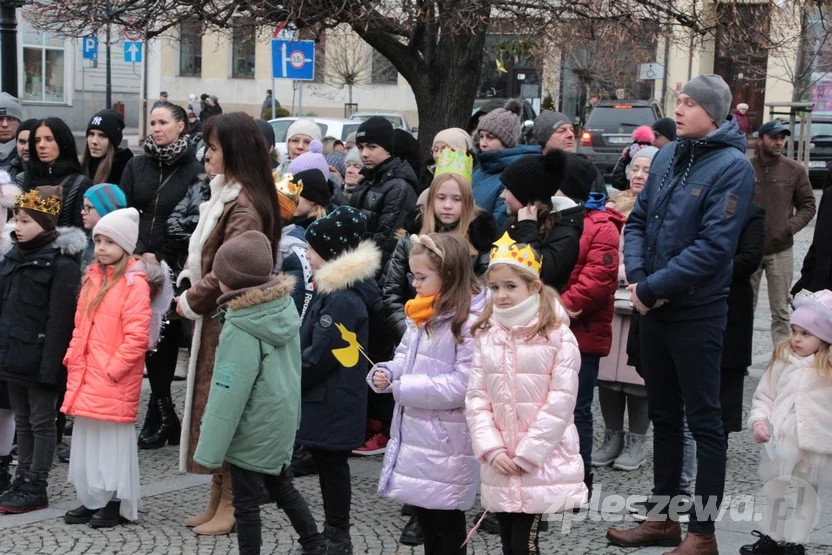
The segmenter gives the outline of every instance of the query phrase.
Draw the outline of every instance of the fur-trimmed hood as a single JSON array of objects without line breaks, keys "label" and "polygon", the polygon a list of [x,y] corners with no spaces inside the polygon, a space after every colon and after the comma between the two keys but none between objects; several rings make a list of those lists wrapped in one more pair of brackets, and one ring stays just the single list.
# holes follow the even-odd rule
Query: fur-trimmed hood
[{"label": "fur-trimmed hood", "polygon": [[12,241],[11,234],[14,230],[15,224],[10,222],[4,226],[2,233],[2,237],[0,237],[0,262],[4,261],[6,256],[11,249],[14,245],[14,242]]},{"label": "fur-trimmed hood", "polygon": [[84,231],[76,227],[57,227],[58,236],[54,242],[54,246],[58,248],[63,255],[73,257],[78,257],[83,254],[89,242],[89,238]]},{"label": "fur-trimmed hood", "polygon": [[349,289],[361,282],[374,278],[381,266],[382,253],[373,241],[363,241],[354,250],[345,252],[321,266],[315,273],[314,279],[319,293],[326,294]]},{"label": "fur-trimmed hood", "polygon": [[279,347],[298,337],[300,326],[300,321],[296,307],[290,295],[295,285],[295,278],[285,274],[279,274],[268,282],[260,286],[230,292],[220,297],[219,302],[223,303],[226,309],[224,313],[225,325],[233,325],[267,344]]}]

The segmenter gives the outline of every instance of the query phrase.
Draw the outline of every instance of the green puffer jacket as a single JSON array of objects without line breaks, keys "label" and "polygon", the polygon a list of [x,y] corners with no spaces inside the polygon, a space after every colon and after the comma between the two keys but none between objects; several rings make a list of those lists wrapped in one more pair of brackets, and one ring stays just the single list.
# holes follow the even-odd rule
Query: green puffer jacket
[{"label": "green puffer jacket", "polygon": [[248,470],[276,475],[290,462],[301,413],[301,356],[299,335],[300,321],[291,295],[295,279],[281,273],[265,285],[226,294],[219,300],[224,309],[224,321],[217,350],[212,384],[202,423],[200,438],[194,457],[195,462],[209,468],[217,468],[225,461]]}]

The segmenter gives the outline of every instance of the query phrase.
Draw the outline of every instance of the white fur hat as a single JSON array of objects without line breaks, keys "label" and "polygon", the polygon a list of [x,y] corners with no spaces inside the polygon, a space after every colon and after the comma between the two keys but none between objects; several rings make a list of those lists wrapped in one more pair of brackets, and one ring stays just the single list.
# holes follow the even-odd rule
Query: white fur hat
[{"label": "white fur hat", "polygon": [[0,230],[6,224],[8,217],[8,211],[14,207],[16,198],[21,192],[20,188],[15,185],[13,180],[9,174],[5,171],[0,170]]}]

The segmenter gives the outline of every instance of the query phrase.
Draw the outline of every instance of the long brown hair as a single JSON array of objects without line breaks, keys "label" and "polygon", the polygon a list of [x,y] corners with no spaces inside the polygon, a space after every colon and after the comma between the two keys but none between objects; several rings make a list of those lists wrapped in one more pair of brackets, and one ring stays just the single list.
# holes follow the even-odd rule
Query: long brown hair
[{"label": "long brown hair", "polygon": [[106,183],[112,169],[115,155],[115,149],[112,143],[109,143],[106,153],[101,159],[96,170],[95,175],[89,175],[90,171],[90,165],[93,158],[91,155],[88,144],[86,145],[82,160],[82,166],[86,174],[91,178],[94,185],[97,184]]},{"label": "long brown hair", "polygon": [[480,288],[473,271],[466,241],[457,233],[434,233],[429,236],[443,253],[443,258],[422,244],[413,245],[410,256],[425,255],[433,268],[439,275],[441,282],[439,296],[434,305],[433,316],[425,323],[425,330],[429,335],[437,318],[448,313],[453,313],[451,320],[451,330],[457,343],[461,344],[463,340],[462,329],[469,315],[472,295],[479,293]]},{"label": "long brown hair", "polygon": [[[540,292],[540,306],[536,326],[526,338],[528,342],[536,335],[546,337],[562,324],[569,325],[569,321],[564,322],[557,313],[556,307],[561,304],[570,318],[579,315],[566,309],[557,291],[543,283],[529,272],[522,270],[511,264],[494,264],[488,268],[483,278],[488,284],[488,276],[493,269],[499,267],[507,267],[528,286],[531,287],[535,284],[539,283],[541,287]],[[490,319],[493,313],[493,299],[487,305],[483,313],[471,328],[473,334],[488,330],[491,326]]]},{"label": "long brown hair", "polygon": [[[815,355],[813,366],[821,377],[832,377],[832,360],[829,359],[832,352],[831,346],[822,340],[819,348]],[[769,370],[778,361],[786,363],[789,357],[794,351],[791,342],[791,338],[787,338],[778,343],[773,352],[768,368]]]},{"label": "long brown hair", "polygon": [[441,174],[432,181],[428,193],[420,234],[430,235],[437,232],[436,219],[434,211],[434,200],[440,186],[450,179],[457,183],[462,199],[462,212],[455,231],[466,239],[470,256],[478,253],[470,242],[468,235],[470,225],[476,218],[480,211],[475,204],[471,183],[461,176],[453,174]]},{"label": "long brown hair", "polygon": [[263,222],[263,231],[276,250],[281,237],[281,224],[280,211],[268,151],[262,134],[251,116],[242,112],[231,112],[222,114],[209,118],[204,127],[203,139],[208,146],[218,142],[223,154],[225,178],[236,181],[250,197]]},{"label": "long brown hair", "polygon": [[[88,272],[84,280],[82,296],[83,302],[86,306],[87,316],[91,318],[109,290],[113,288],[126,273],[130,259],[141,260],[139,256],[133,255],[129,255],[125,252],[124,256],[117,262],[111,265],[115,268],[108,278],[106,265],[101,264],[102,282],[101,288],[92,299],[89,299],[92,285]],[[94,263],[98,264],[97,258]]]}]

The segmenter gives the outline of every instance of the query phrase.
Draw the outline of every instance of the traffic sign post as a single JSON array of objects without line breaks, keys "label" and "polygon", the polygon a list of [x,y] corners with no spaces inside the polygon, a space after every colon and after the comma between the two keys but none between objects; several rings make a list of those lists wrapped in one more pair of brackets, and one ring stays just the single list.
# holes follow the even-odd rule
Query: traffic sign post
[{"label": "traffic sign post", "polygon": [[143,42],[129,41],[124,41],[123,45],[124,55],[124,61],[128,63],[138,63],[142,62],[143,54]]},{"label": "traffic sign post", "polygon": [[314,80],[315,72],[315,41],[291,41],[274,39],[272,43],[272,59],[273,79],[288,79],[300,81],[309,81]]},{"label": "traffic sign post", "polygon": [[662,79],[664,74],[664,65],[657,63],[644,63],[639,65],[639,80],[653,80]]},{"label": "traffic sign post", "polygon": [[94,35],[88,35],[83,38],[82,45],[82,55],[83,59],[92,60],[97,60],[98,56],[98,38]]}]

